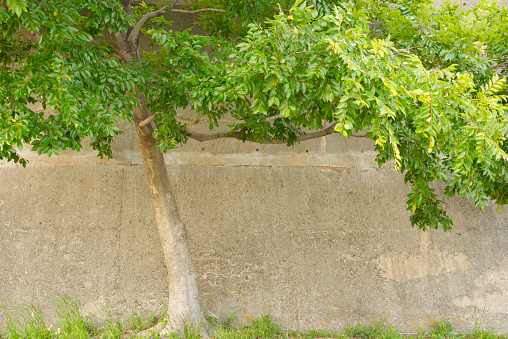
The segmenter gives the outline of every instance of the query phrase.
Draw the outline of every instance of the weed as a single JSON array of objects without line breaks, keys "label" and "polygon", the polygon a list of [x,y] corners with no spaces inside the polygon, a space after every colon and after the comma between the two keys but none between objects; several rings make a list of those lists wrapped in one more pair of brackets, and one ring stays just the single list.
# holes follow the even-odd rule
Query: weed
[{"label": "weed", "polygon": [[108,316],[108,317],[104,319],[103,326],[103,330],[100,336],[103,339],[118,339],[122,337],[123,332],[123,328],[122,324],[118,319],[114,319],[110,316]]},{"label": "weed", "polygon": [[20,337],[16,323],[12,317],[10,313],[5,306],[2,306],[2,310],[5,315],[7,316],[6,328],[7,331],[5,339],[19,339]]},{"label": "weed", "polygon": [[68,295],[66,294],[61,294],[52,300],[55,306],[59,321],[60,330],[58,334],[58,338],[71,339],[86,339],[92,334],[97,333],[97,329],[93,323],[85,321],[79,310],[80,303]]},{"label": "weed", "polygon": [[493,329],[488,326],[484,327],[483,323],[483,319],[482,319],[485,312],[485,309],[484,309],[480,311],[475,307],[473,316],[474,326],[474,330],[473,334],[475,339],[492,339],[499,338],[499,337],[496,333],[495,335]]},{"label": "weed", "polygon": [[130,318],[130,324],[132,329],[136,331],[140,331],[145,329],[147,328],[146,325],[145,319],[144,319],[134,310],[133,310],[129,318]]},{"label": "weed", "polygon": [[270,338],[282,332],[282,327],[278,324],[274,322],[271,314],[266,314],[257,319],[253,319],[253,323],[252,327],[255,337],[264,338]]},{"label": "weed", "polygon": [[421,339],[425,338],[427,337],[424,329],[422,328],[418,328],[418,334],[416,338]]},{"label": "weed", "polygon": [[213,328],[226,330],[232,330],[235,328],[236,324],[236,317],[234,314],[227,317],[223,320],[220,320],[215,317],[209,316],[205,317],[208,322]]},{"label": "weed", "polygon": [[100,308],[100,312],[102,320],[102,329],[95,334],[103,339],[117,339],[121,338],[124,330],[121,321],[117,319],[113,316],[111,311],[107,302]]},{"label": "weed", "polygon": [[[181,315],[180,320],[184,326],[181,330],[172,328],[171,332],[163,336],[157,333],[151,334],[147,337],[151,339],[156,338],[163,338],[178,339],[182,338],[189,339],[201,339],[201,334],[205,329],[205,324],[201,323],[196,324],[190,317],[185,315]],[[153,324],[158,326],[163,325],[159,328],[164,329],[169,321],[169,328],[171,328],[171,322],[167,319],[167,315],[163,315],[160,319],[163,321],[159,321],[159,325]],[[153,316],[154,321],[156,321],[157,317]],[[151,330],[148,331],[151,332]]]},{"label": "weed", "polygon": [[359,323],[353,327],[350,326],[345,329],[345,334],[351,337],[366,339],[375,338],[377,334],[384,333],[385,329],[384,324],[379,322],[375,322],[373,326],[366,326],[361,323]]},{"label": "weed", "polygon": [[220,329],[216,335],[216,339],[239,339],[262,338],[287,338],[287,334],[282,333],[282,329],[281,326],[273,321],[273,317],[269,314],[267,314],[255,319],[253,319],[252,326],[239,329]]},{"label": "weed", "polygon": [[305,338],[332,338],[338,337],[338,335],[335,331],[329,330],[326,331],[324,330],[317,329],[313,329],[308,331],[305,333]]},{"label": "weed", "polygon": [[450,335],[454,328],[453,322],[448,319],[444,319],[434,322],[432,325],[432,329],[430,333],[430,335],[434,338],[446,337]]},{"label": "weed", "polygon": [[[7,331],[7,338],[18,339],[16,338],[37,339],[44,339],[51,338],[52,334],[46,326],[43,316],[41,306],[37,303],[33,304],[26,304],[20,307],[13,308],[10,312],[6,307],[2,306],[2,312],[6,315],[7,319],[6,327]],[[16,311],[18,318],[13,318],[11,314],[12,311]]]},{"label": "weed", "polygon": [[201,331],[203,324],[197,324],[191,319],[187,316],[183,316],[182,318],[183,326],[184,326],[183,331],[183,337],[187,339],[200,339],[201,337]]},{"label": "weed", "polygon": [[155,315],[152,322],[154,327],[157,323],[161,323],[165,325],[168,321],[169,317],[168,316],[168,307],[167,303],[164,303],[162,306],[160,314],[160,316]]},{"label": "weed", "polygon": [[52,334],[46,326],[45,322],[43,318],[42,309],[40,305],[36,304],[27,304],[21,308],[21,313],[23,325],[23,330],[24,334],[23,338],[30,339],[42,339],[51,338]]},{"label": "weed", "polygon": [[400,333],[391,326],[387,328],[384,323],[385,322],[375,321],[373,325],[369,326],[366,326],[361,323],[359,323],[353,327],[349,327],[345,329],[345,334],[350,337],[366,339],[379,338],[388,338],[392,339],[405,338]]},{"label": "weed", "polygon": [[488,328],[482,329],[483,328],[475,329],[474,334],[474,338],[477,339],[496,339],[501,337],[496,334],[495,334],[492,328],[486,327]]}]

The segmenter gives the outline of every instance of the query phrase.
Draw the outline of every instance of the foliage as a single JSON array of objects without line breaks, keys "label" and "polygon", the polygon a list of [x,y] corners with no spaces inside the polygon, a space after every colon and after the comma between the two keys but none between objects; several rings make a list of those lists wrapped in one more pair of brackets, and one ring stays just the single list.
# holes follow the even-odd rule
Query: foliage
[{"label": "foliage", "polygon": [[[391,34],[399,46],[418,55],[427,68],[446,67],[456,63],[458,71],[472,73],[481,82],[485,82],[493,76],[499,65],[506,61],[506,54],[508,47],[504,42],[507,32],[507,18],[508,10],[504,7],[500,9],[498,3],[481,0],[478,5],[464,10],[459,3],[448,0],[438,10],[432,7],[432,1],[413,0],[415,1],[397,1],[397,7],[389,8],[386,3],[380,6],[381,27],[386,34]],[[506,67],[500,69],[506,76]],[[397,20],[386,21],[394,16]]]},{"label": "foliage", "polygon": [[[437,10],[428,0],[338,1],[326,0],[286,2],[267,1],[193,0],[184,5],[190,10],[212,7],[220,11],[206,11],[197,21],[212,34],[208,36],[193,35],[191,31],[174,32],[166,18],[157,15],[143,30],[156,47],[155,51],[145,53],[139,61],[121,62],[118,49],[108,37],[131,31],[136,22],[155,9],[143,3],[135,7],[131,17],[117,1],[12,0],[0,6],[0,158],[27,165],[19,152],[28,144],[32,150],[49,156],[67,148],[79,151],[84,138],[88,137],[100,156],[111,156],[110,143],[119,132],[115,124],[120,119],[133,120],[133,108],[144,105],[153,112],[157,124],[153,133],[161,150],[165,152],[197,135],[177,113],[177,108],[190,107],[214,129],[226,116],[235,119],[223,137],[235,137],[243,141],[297,143],[310,130],[335,131],[346,137],[363,130],[375,143],[379,166],[391,160],[412,188],[407,202],[412,224],[422,228],[450,228],[452,223],[435,188],[444,182],[445,194],[470,197],[481,210],[493,199],[500,207],[508,201],[507,142],[508,117],[505,78],[508,59],[508,11],[484,0],[467,10],[449,1]],[[162,3],[158,9],[171,11],[170,4]]]},{"label": "foliage", "polygon": [[[125,112],[125,108],[135,103],[132,97],[132,89],[141,79],[115,59],[110,48],[94,40],[92,34],[96,35],[100,32],[117,32],[128,23],[128,19],[116,0],[102,1],[29,1],[28,10],[20,15],[8,12],[0,5],[0,117],[0,157],[26,164],[25,160],[19,157],[14,147],[22,151],[24,143],[32,145],[32,150],[50,156],[66,148],[80,151],[82,139],[88,136],[101,157],[111,155],[110,144],[114,135],[119,134],[115,122],[122,118],[130,119],[131,115]],[[42,106],[38,109],[34,106],[36,102]],[[55,113],[45,114],[46,109]]]}]

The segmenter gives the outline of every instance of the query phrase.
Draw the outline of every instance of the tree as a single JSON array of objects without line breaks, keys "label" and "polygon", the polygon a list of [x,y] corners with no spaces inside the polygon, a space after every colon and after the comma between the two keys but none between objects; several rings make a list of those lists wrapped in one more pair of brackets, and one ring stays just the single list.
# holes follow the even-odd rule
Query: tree
[{"label": "tree", "polygon": [[[142,2],[134,6],[130,0],[113,1],[9,0],[0,4],[0,158],[27,165],[18,152],[28,145],[33,151],[50,156],[68,148],[79,151],[86,137],[100,157],[111,157],[111,141],[120,132],[115,124],[120,118],[136,124],[141,152],[169,276],[169,310],[177,329],[183,325],[175,319],[184,314],[197,323],[203,319],[197,288],[197,279],[188,245],[185,226],[179,217],[176,203],[171,191],[163,154],[191,138],[201,141],[228,138],[264,143],[294,143],[335,133],[348,137],[360,132],[374,140],[379,165],[391,160],[412,187],[407,203],[412,224],[424,229],[441,227],[446,231],[453,225],[443,208],[439,195],[428,185],[438,180],[445,184],[445,194],[471,197],[480,209],[493,200],[501,207],[508,200],[507,141],[508,120],[505,78],[508,62],[508,10],[484,1],[464,12],[457,3],[447,2],[438,10],[427,0],[359,1],[319,0],[312,2],[190,0],[183,9],[164,3],[154,7]],[[163,13],[182,12],[200,14],[199,23],[209,32],[208,36],[193,35],[191,31],[173,32]],[[205,120],[212,130],[220,125],[230,128],[227,132],[196,133],[191,126]],[[140,34],[148,36],[156,47],[156,52],[142,52],[139,46]],[[179,116],[176,108],[191,106],[196,114],[192,119]],[[43,111],[35,111],[35,103],[42,103]]]}]

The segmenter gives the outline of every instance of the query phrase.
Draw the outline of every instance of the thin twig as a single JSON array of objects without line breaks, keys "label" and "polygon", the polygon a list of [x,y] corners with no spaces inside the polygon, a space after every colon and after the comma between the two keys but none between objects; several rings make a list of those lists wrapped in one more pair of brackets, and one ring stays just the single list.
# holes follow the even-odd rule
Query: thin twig
[{"label": "thin twig", "polygon": [[506,66],[508,66],[508,61],[504,61],[506,62],[503,62],[499,64],[494,65],[488,68],[488,70],[490,70],[502,68]]},{"label": "thin twig", "polygon": [[285,12],[290,12],[290,11],[289,9],[285,9],[277,7],[272,7],[272,9],[277,10],[279,10]]}]

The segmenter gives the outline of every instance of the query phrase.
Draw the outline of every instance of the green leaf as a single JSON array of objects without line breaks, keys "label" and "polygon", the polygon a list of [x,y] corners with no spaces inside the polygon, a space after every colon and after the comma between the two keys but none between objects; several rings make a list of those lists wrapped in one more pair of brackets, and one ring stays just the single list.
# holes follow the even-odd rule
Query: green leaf
[{"label": "green leaf", "polygon": [[18,17],[21,16],[22,12],[26,12],[27,10],[27,4],[26,0],[7,0],[7,4],[9,11],[11,11],[15,13]]}]

